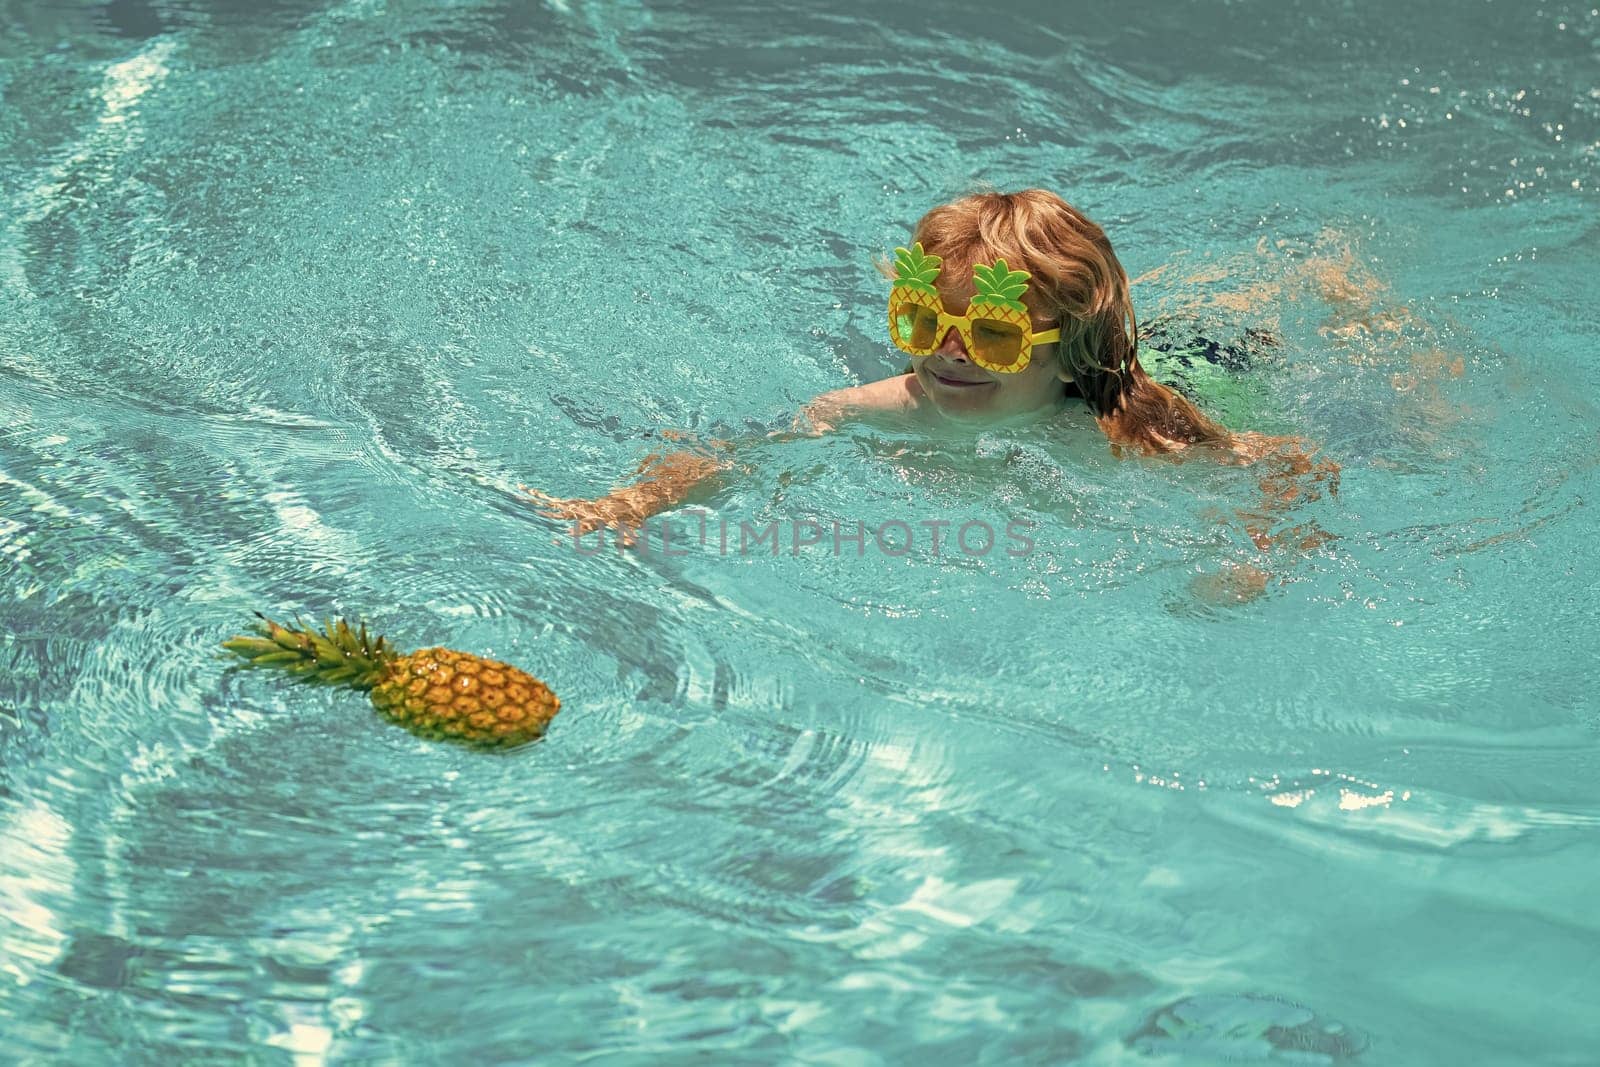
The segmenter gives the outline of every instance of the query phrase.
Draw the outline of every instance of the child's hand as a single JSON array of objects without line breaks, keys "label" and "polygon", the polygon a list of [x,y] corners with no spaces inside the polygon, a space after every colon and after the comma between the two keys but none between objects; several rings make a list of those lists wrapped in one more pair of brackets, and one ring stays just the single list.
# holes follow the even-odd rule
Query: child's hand
[{"label": "child's hand", "polygon": [[[599,499],[558,498],[527,486],[519,487],[540,505],[544,516],[574,523],[578,536],[607,526],[622,531],[626,541],[652,515],[681,503],[697,487],[732,464],[718,456],[697,451],[648,455],[635,470],[641,478],[633,484],[615,488]],[[724,442],[711,442],[716,447],[727,448]]]},{"label": "child's hand", "polygon": [[544,517],[573,523],[575,533],[580,536],[605,527],[627,530],[636,529],[648,515],[639,501],[631,499],[627,489],[614,490],[604,497],[593,500],[582,498],[558,498],[527,486],[518,487],[538,504]]},{"label": "child's hand", "polygon": [[1265,594],[1272,576],[1269,572],[1248,563],[1230,563],[1217,573],[1200,575],[1193,579],[1190,586],[1192,594],[1203,603],[1212,606],[1236,606],[1254,601]]}]

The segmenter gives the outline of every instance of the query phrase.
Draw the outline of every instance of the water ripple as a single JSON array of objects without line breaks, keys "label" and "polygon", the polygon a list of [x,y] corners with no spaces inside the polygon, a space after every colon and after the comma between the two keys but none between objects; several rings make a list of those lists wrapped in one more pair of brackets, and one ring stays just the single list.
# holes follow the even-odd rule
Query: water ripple
[{"label": "water ripple", "polygon": [[[965,11],[944,7],[475,1],[443,8],[304,0],[247,8],[195,0],[44,7],[0,3],[0,832],[0,1025],[24,1060],[116,1061],[134,1047],[174,1059],[676,1058],[1017,1061],[1126,1058],[1128,1037],[1172,1005],[1258,992],[1356,1022],[1395,1061],[1552,1060],[1588,1032],[1555,983],[1589,971],[1597,939],[1581,875],[1593,866],[1594,590],[1585,505],[1594,487],[1589,248],[1598,110],[1586,69],[1600,23],[1587,7],[1370,10],[1251,6]],[[1253,472],[1113,458],[1087,414],[1040,428],[945,434],[863,427],[817,441],[767,441],[814,394],[896,371],[873,263],[930,204],[977,185],[1055,185],[1112,231],[1142,307],[1215,335],[1251,329],[1279,343],[1238,377],[1234,407],[1186,384],[1226,417],[1314,439],[1343,466],[1342,490],[1293,512],[1338,536],[1316,552],[1259,553],[1236,516],[1262,502]],[[442,643],[512,661],[550,681],[564,707],[544,742],[496,755],[428,743],[383,723],[363,697],[228,668],[215,647],[254,611],[360,617],[406,646]],[[581,554],[516,488],[598,496],[660,445],[667,430],[737,438],[741,469],[700,501],[713,521],[1034,522],[1027,555],[799,551]],[[1273,572],[1251,604],[1204,603],[1205,578],[1247,563]]]}]

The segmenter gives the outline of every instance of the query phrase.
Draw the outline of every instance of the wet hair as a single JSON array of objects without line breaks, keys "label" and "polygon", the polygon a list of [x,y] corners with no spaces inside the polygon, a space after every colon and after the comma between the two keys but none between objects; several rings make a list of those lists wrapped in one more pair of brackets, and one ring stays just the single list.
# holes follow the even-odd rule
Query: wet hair
[{"label": "wet hair", "polygon": [[1040,188],[1011,193],[981,192],[932,209],[918,222],[913,237],[927,252],[941,256],[946,277],[970,278],[973,265],[1005,259],[1009,267],[1030,272],[1029,293],[1039,308],[1059,321],[1061,336],[1056,356],[1114,444],[1129,444],[1148,451],[1165,452],[1185,444],[1225,441],[1230,435],[1185,398],[1150,378],[1138,361],[1138,328],[1131,301],[1129,279],[1103,230],[1055,194]]}]

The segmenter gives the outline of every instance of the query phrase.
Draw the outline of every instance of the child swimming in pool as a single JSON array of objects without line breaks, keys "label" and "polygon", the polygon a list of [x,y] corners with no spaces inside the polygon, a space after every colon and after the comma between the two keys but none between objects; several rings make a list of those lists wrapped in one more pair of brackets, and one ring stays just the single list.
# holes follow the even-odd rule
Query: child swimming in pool
[{"label": "child swimming in pool", "polygon": [[[1206,416],[1193,402],[1149,376],[1139,360],[1139,332],[1131,302],[1129,279],[1103,230],[1052,192],[1033,190],[972,195],[933,209],[918,222],[908,248],[898,248],[890,275],[889,337],[911,359],[907,373],[821,395],[807,406],[796,428],[820,434],[850,420],[892,415],[931,422],[989,423],[1052,417],[1074,403],[1086,404],[1114,450],[1149,455],[1202,455],[1234,465],[1274,459],[1261,485],[1280,505],[1304,494],[1298,476],[1310,474],[1313,482],[1337,477],[1336,465],[1315,463],[1300,440],[1227,430]],[[650,457],[638,468],[642,479],[596,500],[560,499],[527,489],[549,516],[573,521],[581,532],[604,526],[636,527],[651,515],[683,501],[695,486],[731,465],[724,454],[688,451]],[[1245,523],[1257,545],[1267,547],[1269,513]]]},{"label": "child swimming in pool", "polygon": [[895,411],[969,422],[1053,414],[1075,398],[1087,403],[1111,443],[1157,454],[1226,441],[1229,435],[1184,398],[1148,377],[1136,356],[1137,331],[1127,276],[1102,230],[1051,192],[1031,190],[1013,194],[977,194],[931,210],[917,225],[910,249],[897,249],[890,296],[890,339],[913,358],[909,373],[818,397],[807,414],[825,423],[862,412]]}]

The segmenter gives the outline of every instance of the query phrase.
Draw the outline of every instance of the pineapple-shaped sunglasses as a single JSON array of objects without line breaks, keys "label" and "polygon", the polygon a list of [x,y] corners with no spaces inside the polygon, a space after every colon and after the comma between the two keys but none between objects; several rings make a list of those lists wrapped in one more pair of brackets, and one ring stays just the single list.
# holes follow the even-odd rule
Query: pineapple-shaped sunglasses
[{"label": "pineapple-shaped sunglasses", "polygon": [[560,701],[542,682],[513,666],[437,646],[404,655],[381,637],[371,640],[364,625],[354,631],[343,619],[326,623],[322,632],[302,625],[286,626],[259,615],[258,636],[237,636],[222,644],[254,667],[277,667],[305,680],[369,691],[373,705],[383,716],[423,737],[455,740],[482,746],[512,746],[540,738],[559,709]]},{"label": "pineapple-shaped sunglasses", "polygon": [[956,329],[973,363],[997,373],[1018,373],[1028,366],[1033,346],[1060,340],[1059,328],[1033,333],[1027,308],[1021,301],[1031,275],[1026,271],[1011,271],[1004,259],[997,259],[993,265],[974,265],[975,293],[965,315],[957,316],[946,313],[935,285],[943,260],[938,256],[925,253],[920,242],[895,250],[895,277],[889,300],[889,333],[897,347],[915,357],[933,353],[951,328]]}]

